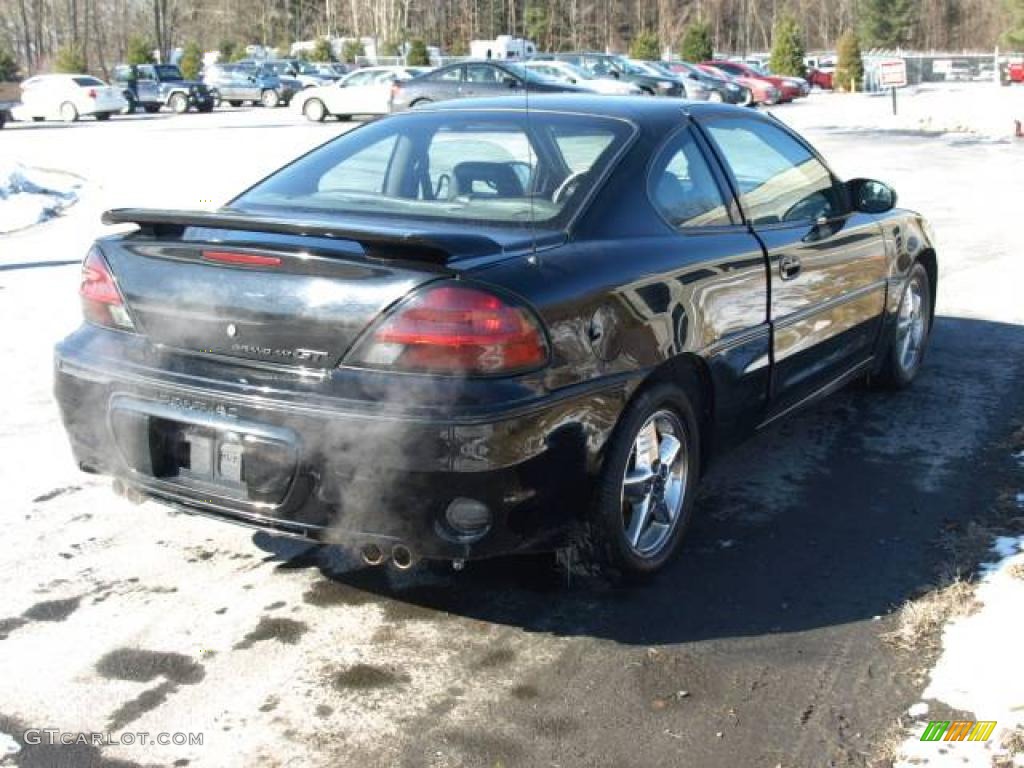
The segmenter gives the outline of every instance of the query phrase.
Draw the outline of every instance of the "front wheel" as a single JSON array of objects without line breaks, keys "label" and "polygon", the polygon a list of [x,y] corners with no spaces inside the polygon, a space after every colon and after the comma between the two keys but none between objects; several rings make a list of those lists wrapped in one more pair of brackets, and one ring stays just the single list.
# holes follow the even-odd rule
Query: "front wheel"
[{"label": "front wheel", "polygon": [[634,399],[621,418],[609,445],[598,485],[585,555],[595,560],[598,567],[607,566],[624,575],[640,576],[654,573],[662,568],[679,548],[692,514],[695,488],[700,472],[700,436],[695,410],[684,390],[672,384],[658,384]]},{"label": "front wheel", "polygon": [[276,91],[269,89],[262,91],[260,102],[265,108],[274,108],[278,106],[280,99]]},{"label": "front wheel", "polygon": [[148,114],[154,114],[160,111],[161,105],[157,104],[146,104],[144,107],[144,111]]},{"label": "front wheel", "polygon": [[897,314],[895,331],[876,381],[884,388],[901,389],[910,385],[919,372],[930,336],[932,317],[932,298],[929,274],[922,263],[914,263],[906,282]]},{"label": "front wheel", "polygon": [[63,122],[69,123],[77,121],[79,117],[78,111],[74,104],[66,102],[60,106],[60,116]]},{"label": "front wheel", "polygon": [[169,106],[175,114],[182,114],[188,111],[188,99],[183,93],[175,93],[170,97]]},{"label": "front wheel", "polygon": [[322,122],[325,118],[327,113],[324,104],[320,99],[313,98],[306,101],[303,107],[303,113],[307,120],[314,122]]}]

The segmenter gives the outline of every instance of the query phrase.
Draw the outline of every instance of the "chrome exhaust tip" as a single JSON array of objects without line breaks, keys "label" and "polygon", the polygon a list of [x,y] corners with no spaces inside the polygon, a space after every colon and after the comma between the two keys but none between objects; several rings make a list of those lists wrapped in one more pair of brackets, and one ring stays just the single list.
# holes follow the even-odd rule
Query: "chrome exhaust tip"
[{"label": "chrome exhaust tip", "polygon": [[405,545],[397,545],[392,548],[391,559],[397,569],[402,570],[409,570],[415,563],[415,559],[411,551]]},{"label": "chrome exhaust tip", "polygon": [[383,550],[375,544],[368,544],[361,548],[361,556],[364,563],[369,566],[379,566],[385,561],[386,556]]}]

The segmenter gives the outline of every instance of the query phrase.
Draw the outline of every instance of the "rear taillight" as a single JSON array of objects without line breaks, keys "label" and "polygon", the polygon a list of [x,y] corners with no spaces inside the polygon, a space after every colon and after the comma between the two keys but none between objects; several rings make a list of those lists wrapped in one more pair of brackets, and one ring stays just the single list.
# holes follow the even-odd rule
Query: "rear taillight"
[{"label": "rear taillight", "polygon": [[99,250],[94,247],[88,253],[83,263],[80,287],[80,295],[85,319],[96,324],[122,330],[134,330],[134,325],[128,312],[113,275]]},{"label": "rear taillight", "polygon": [[428,288],[399,306],[363,338],[346,360],[346,364],[391,370],[449,375],[505,375],[540,368],[547,360],[547,345],[539,322],[529,310],[482,289],[453,284],[444,284]]},{"label": "rear taillight", "polygon": [[94,89],[90,89],[87,93],[88,98],[92,99],[96,99],[97,97],[97,91]]},{"label": "rear taillight", "polygon": [[401,91],[401,84],[397,81],[392,81],[390,89],[390,93],[392,101]]}]

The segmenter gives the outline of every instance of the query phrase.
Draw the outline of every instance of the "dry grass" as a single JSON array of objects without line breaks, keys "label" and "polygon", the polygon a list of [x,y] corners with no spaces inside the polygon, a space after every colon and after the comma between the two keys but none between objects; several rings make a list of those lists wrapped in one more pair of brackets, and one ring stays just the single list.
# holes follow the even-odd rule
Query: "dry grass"
[{"label": "dry grass", "polygon": [[907,725],[902,718],[897,718],[890,723],[875,749],[870,765],[874,768],[889,768],[902,757],[902,748],[907,735]]},{"label": "dry grass", "polygon": [[974,597],[974,587],[972,582],[956,573],[919,598],[906,602],[899,611],[896,628],[882,635],[882,639],[898,648],[908,651],[918,651],[938,648],[942,630],[945,623],[954,618],[971,614],[979,607]]},{"label": "dry grass", "polygon": [[1008,730],[1000,739],[1000,746],[1007,751],[1010,756],[1024,755],[1024,727],[1018,726],[1012,730]]}]

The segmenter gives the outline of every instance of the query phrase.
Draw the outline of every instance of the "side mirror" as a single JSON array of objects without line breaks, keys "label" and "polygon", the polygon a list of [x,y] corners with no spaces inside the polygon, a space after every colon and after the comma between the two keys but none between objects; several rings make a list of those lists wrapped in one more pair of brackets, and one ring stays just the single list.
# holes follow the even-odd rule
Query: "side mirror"
[{"label": "side mirror", "polygon": [[885,213],[896,207],[897,197],[895,190],[886,184],[875,180],[859,178],[851,180],[846,183],[851,203],[854,209],[861,212],[873,214]]}]

